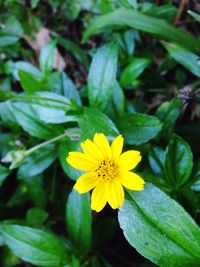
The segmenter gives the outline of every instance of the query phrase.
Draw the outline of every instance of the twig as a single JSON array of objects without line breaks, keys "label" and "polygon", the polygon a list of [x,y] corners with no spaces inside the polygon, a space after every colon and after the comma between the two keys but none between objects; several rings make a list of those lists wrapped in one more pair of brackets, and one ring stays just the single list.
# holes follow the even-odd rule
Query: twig
[{"label": "twig", "polygon": [[174,20],[173,24],[176,25],[178,24],[181,17],[184,11],[185,7],[188,3],[188,0],[181,0],[178,11]]}]

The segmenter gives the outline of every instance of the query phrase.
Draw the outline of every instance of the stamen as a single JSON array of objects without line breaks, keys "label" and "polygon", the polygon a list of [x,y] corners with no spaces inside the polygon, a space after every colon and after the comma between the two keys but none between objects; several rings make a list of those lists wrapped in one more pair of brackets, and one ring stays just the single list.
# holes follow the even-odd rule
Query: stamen
[{"label": "stamen", "polygon": [[118,170],[117,165],[111,160],[102,160],[104,161],[100,162],[96,170],[95,170],[97,174],[101,181],[108,181],[112,180],[117,176]]}]

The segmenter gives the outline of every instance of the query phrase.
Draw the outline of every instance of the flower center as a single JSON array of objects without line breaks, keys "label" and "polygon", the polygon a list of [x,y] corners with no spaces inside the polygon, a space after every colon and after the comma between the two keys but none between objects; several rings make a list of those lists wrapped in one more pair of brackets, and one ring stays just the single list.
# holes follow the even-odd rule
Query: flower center
[{"label": "flower center", "polygon": [[116,164],[111,160],[102,160],[104,161],[100,162],[96,170],[95,170],[97,174],[101,181],[109,181],[113,179],[117,176],[118,170]]}]

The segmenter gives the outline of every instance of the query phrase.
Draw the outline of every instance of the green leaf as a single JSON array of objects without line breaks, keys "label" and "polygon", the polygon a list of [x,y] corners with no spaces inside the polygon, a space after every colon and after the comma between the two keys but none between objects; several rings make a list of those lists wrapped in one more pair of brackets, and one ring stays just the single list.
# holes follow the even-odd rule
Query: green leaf
[{"label": "green leaf", "polygon": [[66,218],[67,228],[69,235],[70,239],[74,244],[76,249],[81,251],[81,252],[85,253],[89,251],[91,246],[91,231],[92,217],[90,205],[90,198],[89,193],[85,194],[79,194],[76,190],[72,190],[69,196],[66,206]]},{"label": "green leaf", "polygon": [[40,139],[48,139],[60,134],[63,133],[63,129],[58,126],[51,125],[43,122],[39,120],[35,110],[33,110],[30,104],[20,101],[15,103],[11,103],[11,110],[19,125],[27,132],[32,136],[36,137]]},{"label": "green leaf", "polygon": [[41,227],[44,222],[45,222],[48,217],[48,213],[42,209],[40,208],[31,208],[27,211],[26,218],[27,220],[30,225],[34,227]]},{"label": "green leaf", "polygon": [[133,10],[129,10],[124,8],[125,9],[119,9],[111,13],[101,16],[92,22],[93,23],[89,26],[84,34],[83,41],[87,41],[90,36],[97,33],[101,32],[106,29],[110,27],[117,27],[115,26],[124,27],[129,27],[149,33],[158,36],[158,38],[172,41],[179,44],[184,47],[190,50],[198,53],[198,48],[200,44],[199,40],[191,35],[170,25],[169,23],[162,19],[154,18]]},{"label": "green leaf", "polygon": [[69,152],[74,151],[78,151],[76,150],[80,149],[80,142],[78,141],[73,141],[73,142],[69,140],[66,140],[62,142],[59,144],[58,154],[59,152],[59,160],[63,170],[67,176],[71,179],[76,181],[78,177],[82,174],[84,173],[72,167],[66,162],[66,158]]},{"label": "green leaf", "polygon": [[33,152],[30,156],[26,157],[26,158],[20,167],[19,170],[18,174],[19,178],[34,176],[35,176],[41,173],[50,166],[57,156],[57,152],[56,145],[54,144],[48,144]]},{"label": "green leaf", "polygon": [[192,16],[196,21],[200,22],[200,15],[190,10],[187,11],[190,16],[191,14],[191,18]]},{"label": "green leaf", "polygon": [[18,75],[20,79],[20,83],[22,87],[26,93],[33,93],[39,91],[48,91],[49,87],[48,83],[40,78],[39,79],[32,74],[26,71],[18,69]]},{"label": "green leaf", "polygon": [[149,156],[148,157],[151,168],[155,174],[162,176],[163,176],[164,172],[163,168],[164,166],[165,151],[159,147],[155,146],[154,146],[150,149],[149,154]]},{"label": "green leaf", "polygon": [[134,86],[133,85],[136,80],[142,73],[149,64],[150,63],[149,59],[143,58],[133,58],[130,63],[123,71],[120,78],[120,83],[122,87]]},{"label": "green leaf", "polygon": [[198,77],[200,77],[200,69],[199,60],[199,56],[184,48],[179,45],[174,44],[170,44],[162,42],[163,46],[166,48],[169,53],[171,57],[184,66],[185,68]]},{"label": "green leaf", "polygon": [[89,101],[92,107],[93,106],[99,107],[99,109],[104,110],[107,106],[111,100],[113,87],[114,87],[116,82],[117,62],[117,48],[115,44],[110,44],[102,47],[98,49],[97,53],[94,56],[90,67],[88,79],[88,89]]},{"label": "green leaf", "polygon": [[0,29],[0,47],[4,47],[15,44],[17,41],[18,43],[19,37],[15,35],[13,35],[10,33],[4,30]]},{"label": "green leaf", "polygon": [[33,95],[38,97],[31,99],[30,98],[29,104],[34,112],[36,113],[38,119],[42,121],[43,121],[47,123],[51,123],[58,124],[70,121],[75,121],[78,119],[74,116],[72,116],[66,115],[66,111],[68,111],[73,108],[69,98],[50,92],[38,92]]},{"label": "green leaf", "polygon": [[123,207],[120,209],[118,219],[125,236],[129,243],[142,255],[160,266],[168,266],[172,267],[179,266],[198,266],[200,263],[200,230],[191,217],[184,210],[179,204],[166,195],[166,194],[156,187],[150,184],[146,184],[144,191],[138,192],[128,191],[127,198]]},{"label": "green leaf", "polygon": [[160,131],[162,127],[162,125],[160,121],[155,117],[149,115],[137,113],[130,113],[132,114],[127,114],[120,118],[120,120],[117,125],[117,126],[122,134],[125,138],[125,143],[133,145],[133,144],[137,145],[148,142],[150,140],[156,137]]},{"label": "green leaf", "polygon": [[69,252],[64,244],[60,240],[59,238],[54,235],[49,233],[42,230],[37,230],[33,228],[20,226],[16,225],[2,225],[0,228],[2,234],[5,242],[7,246],[11,249],[16,256],[25,261],[38,266],[44,266],[49,267],[62,266],[66,261],[69,256]]},{"label": "green leaf", "polygon": [[166,150],[165,157],[164,167],[164,171],[166,176],[166,178],[171,185],[175,187],[178,187],[184,184],[189,178],[192,170],[193,164],[193,157],[192,152],[189,145],[180,137],[174,134]]},{"label": "green leaf", "polygon": [[58,44],[62,46],[73,54],[77,60],[81,62],[86,69],[88,69],[89,64],[89,60],[87,54],[81,48],[71,41],[63,38],[61,37],[57,37],[56,39]]},{"label": "green leaf", "polygon": [[77,104],[81,105],[81,99],[78,90],[77,90],[75,85],[71,79],[68,76],[65,72],[61,72],[60,75],[60,81],[61,85],[60,85],[59,89],[56,90],[56,92],[64,96],[69,99],[73,99]]},{"label": "green leaf", "polygon": [[42,78],[42,74],[40,70],[30,63],[25,61],[19,61],[14,64],[15,69],[14,67],[13,73],[16,79],[19,80],[20,80],[19,77],[19,72],[20,70],[24,72],[28,72],[30,74],[38,80],[40,80]]},{"label": "green leaf", "polygon": [[47,196],[44,185],[43,184],[43,177],[40,173],[40,175],[34,176],[21,177],[21,178],[26,185],[27,187],[27,193],[32,201],[33,201],[34,205],[40,208],[45,208],[47,203]]},{"label": "green leaf", "polygon": [[179,99],[175,98],[170,101],[165,102],[162,104],[161,105],[156,112],[156,116],[163,122],[162,133],[166,138],[166,139],[170,138],[172,134],[174,129],[175,123],[177,119],[180,114],[182,105],[182,101]]},{"label": "green leaf", "polygon": [[42,48],[39,59],[40,67],[44,75],[48,75],[51,71],[53,66],[54,55],[56,43],[56,41],[52,41],[44,47]]},{"label": "green leaf", "polygon": [[119,134],[118,130],[112,121],[104,114],[97,109],[93,108],[85,108],[82,115],[80,115],[78,122],[81,129],[85,138],[93,138],[94,134],[98,132],[100,133],[104,133],[106,135],[111,137],[115,137]]},{"label": "green leaf", "polygon": [[10,174],[10,170],[5,167],[4,166],[0,164],[0,187],[4,181],[9,174]]}]

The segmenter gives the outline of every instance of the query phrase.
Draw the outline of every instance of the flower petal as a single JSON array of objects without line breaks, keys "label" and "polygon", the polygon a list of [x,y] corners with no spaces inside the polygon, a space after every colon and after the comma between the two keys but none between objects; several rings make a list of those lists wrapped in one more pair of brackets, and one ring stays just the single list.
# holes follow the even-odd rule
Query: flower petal
[{"label": "flower petal", "polygon": [[124,152],[119,158],[118,164],[119,164],[120,169],[129,170],[130,170],[136,167],[139,162],[140,162],[142,158],[139,151],[131,150],[130,151]]},{"label": "flower petal", "polygon": [[66,159],[67,162],[73,167],[80,170],[86,171],[90,171],[94,170],[97,166],[94,162],[91,162],[89,158],[84,154],[80,152],[69,152],[69,156]]},{"label": "flower petal", "polygon": [[99,182],[99,179],[95,172],[88,172],[88,173],[81,175],[78,179],[74,186],[75,191],[76,190],[80,193],[85,193],[89,191],[95,187]]},{"label": "flower petal", "polygon": [[98,212],[102,210],[105,206],[107,202],[107,193],[106,182],[100,182],[94,189],[92,193],[91,200],[91,208],[92,210],[96,210]]},{"label": "flower petal", "polygon": [[120,135],[116,137],[113,141],[111,145],[113,159],[117,161],[122,151],[124,141],[124,137],[123,139],[122,135]]},{"label": "flower petal", "polygon": [[112,181],[111,181],[107,184],[108,190],[107,188],[108,196],[108,202],[113,209],[115,209],[123,205],[124,201],[124,191],[122,186],[118,181],[114,180]]},{"label": "flower petal", "polygon": [[106,137],[103,133],[96,133],[94,136],[93,140],[94,142],[98,147],[103,154],[104,158],[106,158],[111,159],[112,155],[112,151],[108,141]]},{"label": "flower petal", "polygon": [[86,140],[85,141],[81,143],[81,146],[85,154],[96,160],[100,161],[104,158],[103,154],[99,148],[95,143],[88,139]]},{"label": "flower petal", "polygon": [[125,172],[122,172],[119,177],[121,184],[127,188],[127,189],[134,190],[142,190],[144,189],[144,185],[145,183],[143,179],[138,175],[129,171]]}]

